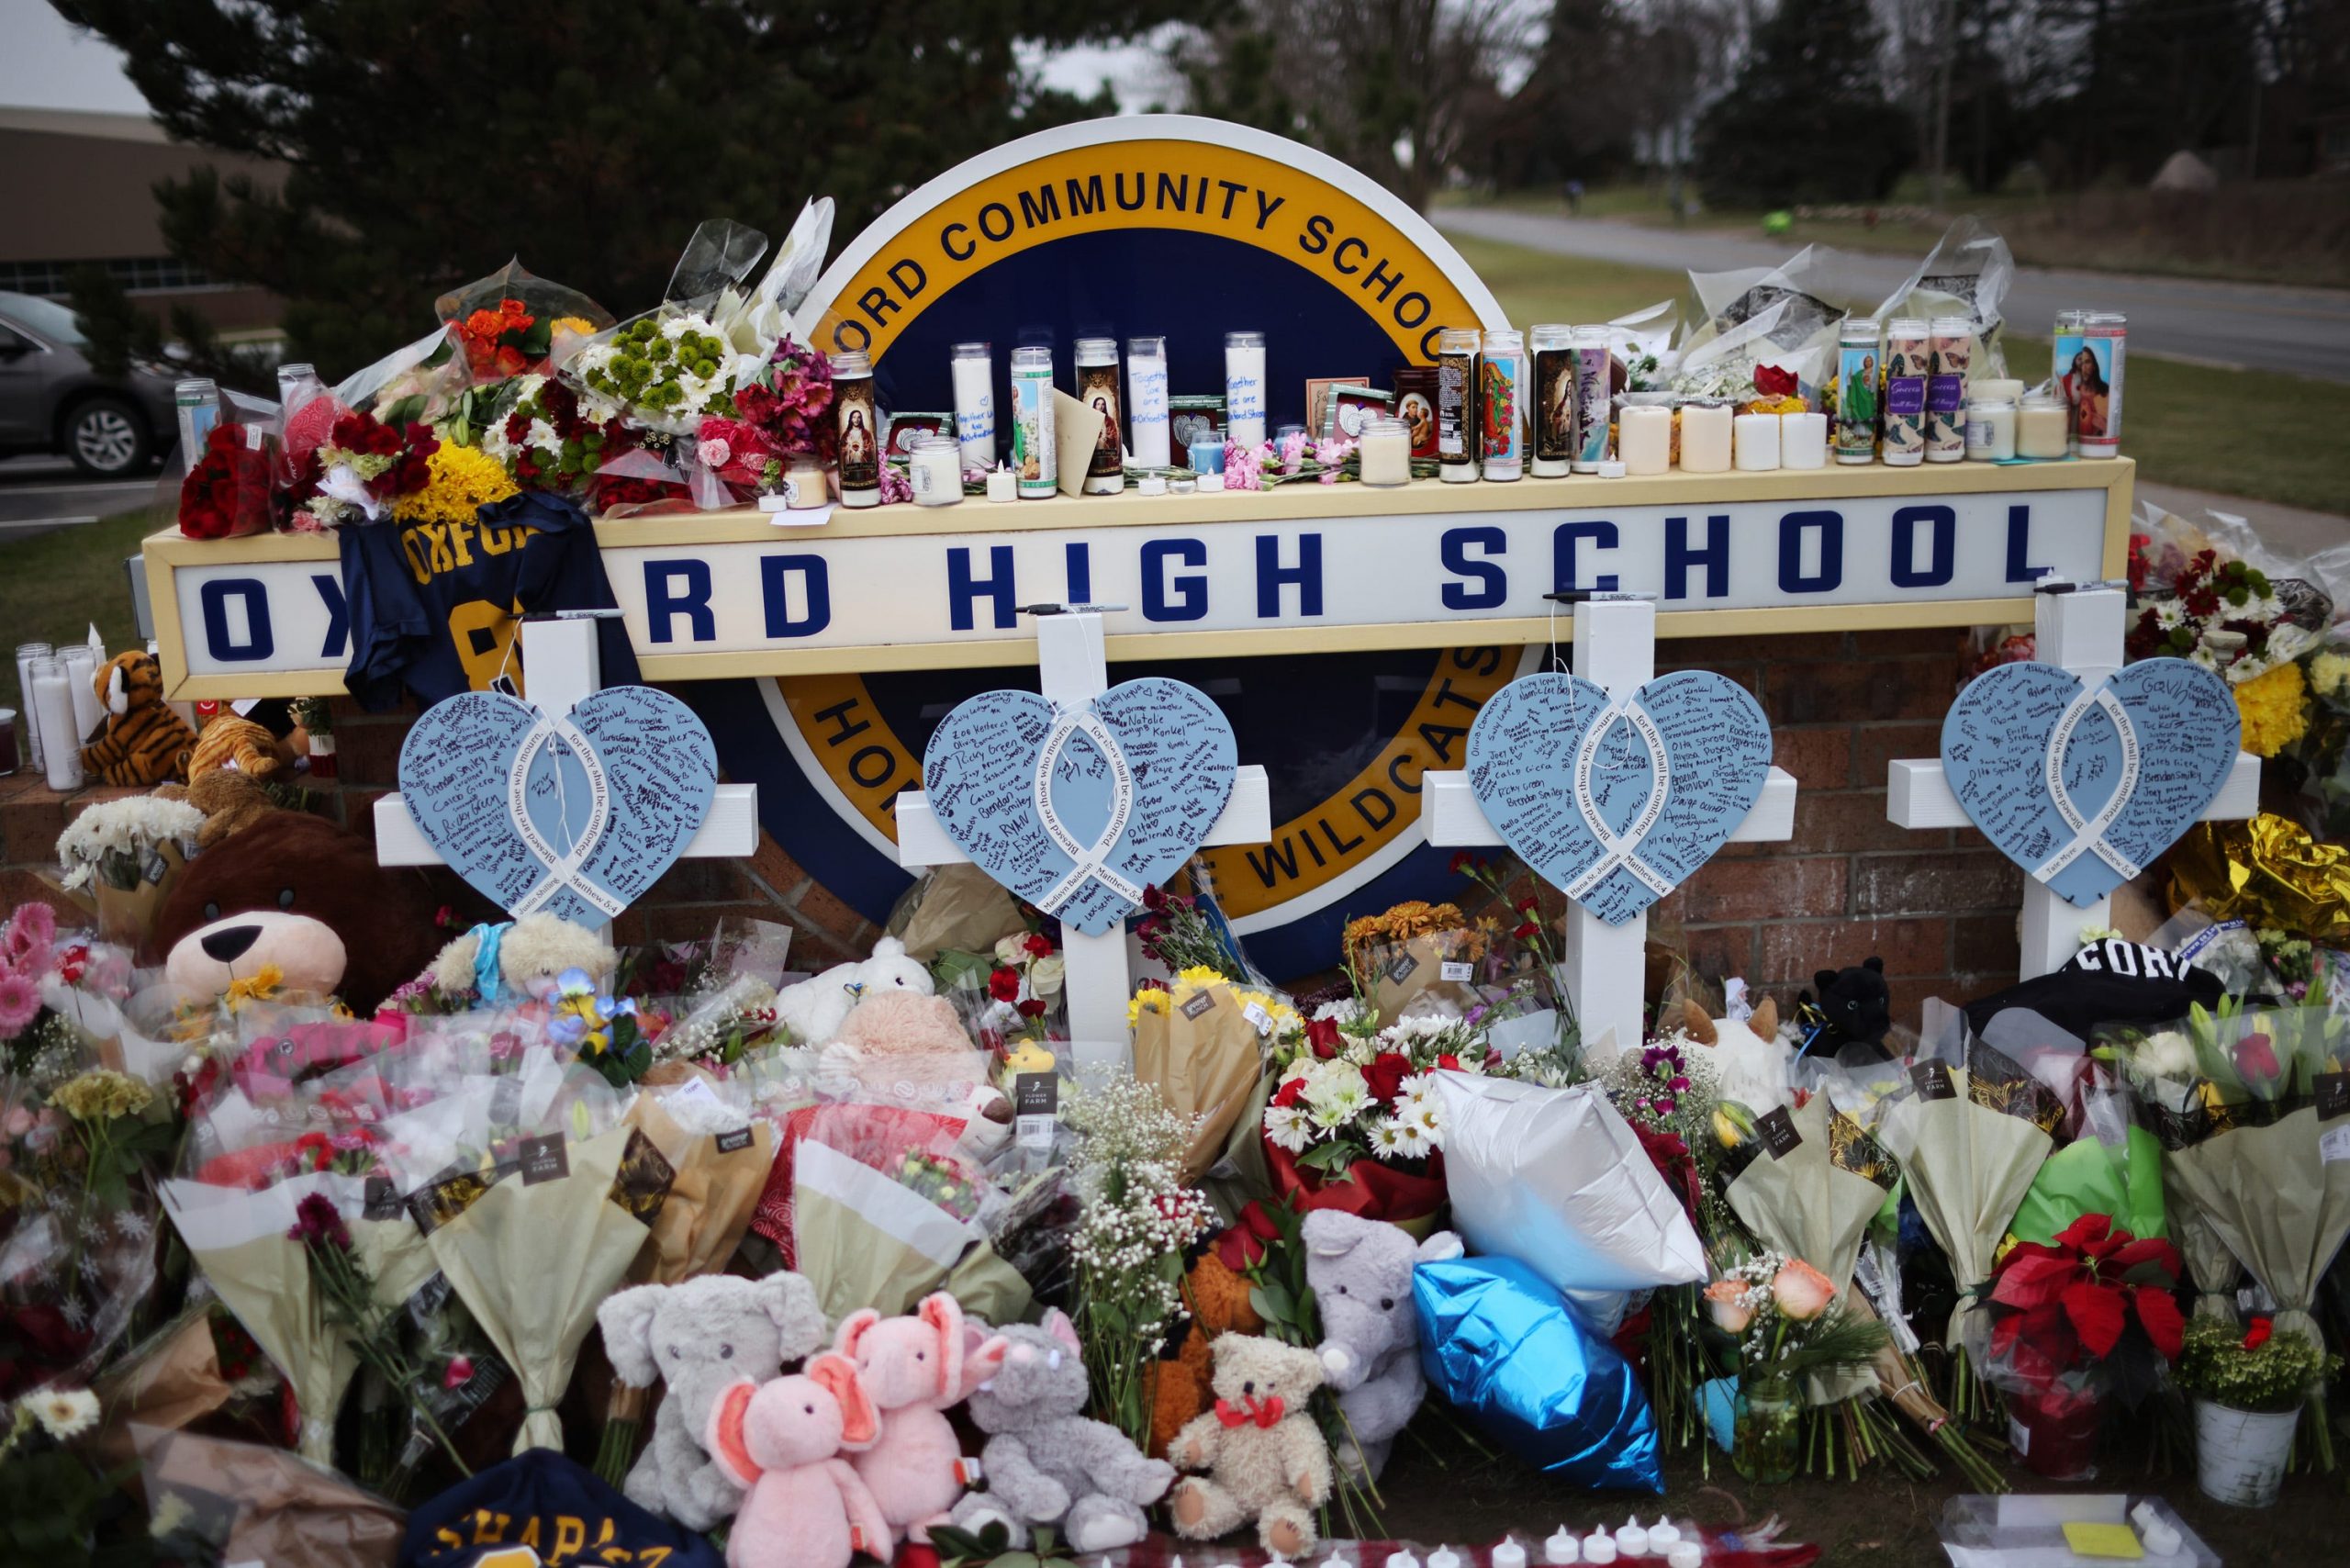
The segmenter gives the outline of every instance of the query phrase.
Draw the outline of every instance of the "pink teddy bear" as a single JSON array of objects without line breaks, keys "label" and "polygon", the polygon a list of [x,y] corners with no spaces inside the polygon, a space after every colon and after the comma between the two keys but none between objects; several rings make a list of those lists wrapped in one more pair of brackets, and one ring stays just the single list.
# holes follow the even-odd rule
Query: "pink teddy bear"
[{"label": "pink teddy bear", "polygon": [[856,1456],[854,1466],[890,1525],[915,1541],[928,1543],[928,1526],[949,1523],[951,1510],[971,1476],[946,1413],[1001,1367],[1009,1342],[1001,1337],[983,1338],[967,1325],[953,1295],[941,1291],[922,1300],[915,1315],[884,1319],[870,1307],[851,1313],[836,1331],[834,1350],[853,1362],[882,1417],[879,1439]]},{"label": "pink teddy bear", "polygon": [[840,1452],[873,1441],[878,1437],[878,1415],[852,1361],[830,1353],[811,1358],[803,1372],[758,1384],[745,1379],[728,1386],[711,1407],[705,1445],[716,1462],[748,1491],[730,1532],[726,1559],[729,1568],[846,1568],[860,1551],[888,1562],[895,1550],[890,1528],[870,1491]]}]

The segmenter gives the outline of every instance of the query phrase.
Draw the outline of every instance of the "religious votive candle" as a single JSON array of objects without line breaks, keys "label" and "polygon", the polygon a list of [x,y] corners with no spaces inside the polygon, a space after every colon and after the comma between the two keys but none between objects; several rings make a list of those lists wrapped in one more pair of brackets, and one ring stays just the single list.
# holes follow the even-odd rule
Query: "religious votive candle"
[{"label": "religious votive candle", "polygon": [[1534,325],[1529,333],[1528,420],[1530,472],[1537,477],[1563,477],[1571,472],[1576,440],[1575,373],[1572,327],[1556,323]]},{"label": "religious votive candle", "polygon": [[1264,444],[1267,437],[1267,364],[1265,338],[1260,331],[1227,331],[1225,342],[1226,415],[1226,433],[1234,441],[1250,446]]},{"label": "religious votive candle", "polygon": [[1689,473],[1722,473],[1731,469],[1733,408],[1727,401],[1695,400],[1684,404],[1681,409],[1681,469]]},{"label": "religious votive candle", "polygon": [[1499,329],[1485,333],[1481,393],[1480,429],[1483,446],[1483,477],[1488,481],[1509,482],[1522,477],[1525,458],[1523,399],[1528,380],[1523,336],[1514,330]]},{"label": "religious votive candle", "polygon": [[1371,487],[1392,487],[1407,484],[1410,479],[1410,430],[1404,420],[1390,415],[1375,414],[1365,419],[1358,449],[1360,482]]},{"label": "religious votive candle", "polygon": [[84,780],[77,739],[73,734],[74,721],[69,675],[63,661],[50,655],[32,661],[27,699],[44,740],[45,778],[50,790],[62,793],[80,788]]},{"label": "religious votive candle", "polygon": [[983,469],[991,468],[996,461],[996,427],[992,388],[992,346],[985,342],[956,343],[951,350],[951,373],[956,435],[967,465]]},{"label": "religious votive candle", "polygon": [[2016,433],[2016,456],[2029,459],[2050,460],[2067,457],[2071,409],[2062,398],[2042,393],[2027,397],[2018,409]]},{"label": "religious votive candle", "polygon": [[1108,337],[1078,338],[1073,346],[1078,403],[1102,415],[1104,422],[1089,456],[1087,471],[1080,488],[1087,495],[1115,495],[1124,491],[1123,439],[1116,339]]},{"label": "religious votive candle", "polygon": [[833,392],[838,436],[838,476],[841,504],[853,509],[876,507],[881,502],[881,474],[885,459],[870,358],[863,353],[851,352],[832,355]]},{"label": "religious votive candle", "polygon": [[1617,413],[1617,454],[1628,476],[1662,475],[1670,470],[1673,412],[1667,407],[1645,404],[1625,406]]},{"label": "religious votive candle", "polygon": [[962,476],[963,447],[957,439],[941,435],[921,436],[912,444],[909,463],[909,480],[916,505],[945,506],[960,502],[964,497]]},{"label": "religious votive candle", "polygon": [[1479,329],[1451,328],[1440,332],[1438,351],[1436,418],[1439,478],[1448,483],[1473,482],[1479,477],[1481,447],[1478,427],[1483,334]]},{"label": "religious votive candle", "polygon": [[1169,387],[1164,336],[1142,336],[1128,339],[1126,364],[1128,411],[1133,458],[1137,466],[1164,468],[1171,464]]},{"label": "religious votive candle", "polygon": [[1049,498],[1057,493],[1058,485],[1051,350],[1038,345],[1013,348],[1011,357],[1013,435],[1012,454],[1021,498]]},{"label": "religious votive candle", "polygon": [[1604,328],[1578,327],[1573,334],[1577,445],[1572,465],[1575,473],[1596,474],[1600,464],[1610,458],[1613,376],[1613,353]]},{"label": "religious votive candle", "polygon": [[1776,470],[1780,465],[1780,415],[1766,413],[1743,413],[1734,417],[1734,439],[1735,466],[1739,471],[1757,472]]},{"label": "religious votive candle", "polygon": [[1829,421],[1825,412],[1798,412],[1781,415],[1781,465],[1785,468],[1807,470],[1823,468],[1827,465]]},{"label": "religious votive candle", "polygon": [[1965,458],[1964,406],[1967,378],[1972,361],[1973,322],[1969,317],[1947,316],[1930,319],[1930,354],[1927,399],[1926,455],[1928,462],[1957,462]]}]

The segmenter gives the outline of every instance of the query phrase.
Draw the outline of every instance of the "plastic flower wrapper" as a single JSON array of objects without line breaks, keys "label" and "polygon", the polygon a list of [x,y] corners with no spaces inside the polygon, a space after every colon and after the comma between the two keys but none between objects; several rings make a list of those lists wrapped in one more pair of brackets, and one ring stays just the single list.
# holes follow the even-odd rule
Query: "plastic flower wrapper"
[{"label": "plastic flower wrapper", "polygon": [[830,196],[807,200],[755,288],[745,294],[731,288],[723,293],[713,315],[728,342],[740,352],[765,354],[779,340],[793,335],[793,317],[819,277],[829,246],[835,207]]},{"label": "plastic flower wrapper", "polygon": [[745,351],[728,341],[713,315],[767,247],[764,235],[729,219],[701,223],[680,258],[662,305],[591,337],[560,366],[563,376],[579,391],[583,413],[599,420],[620,415],[642,428],[673,436],[693,436],[704,416],[733,416],[735,392],[756,377],[767,356],[765,348]]},{"label": "plastic flower wrapper", "polygon": [[756,979],[772,990],[780,990],[789,969],[794,928],[788,924],[743,916],[722,916],[707,946],[706,970],[699,989],[715,989],[742,979]]},{"label": "plastic flower wrapper", "polygon": [[551,363],[560,363],[573,342],[584,340],[613,325],[613,317],[583,293],[536,276],[521,265],[518,258],[487,276],[438,297],[434,313],[454,333],[469,380],[476,386],[548,371]]},{"label": "plastic flower wrapper", "polygon": [[205,813],[186,802],[140,795],[95,804],[79,812],[57,839],[57,855],[64,890],[92,902],[101,938],[136,947],[141,945],[184,866],[196,853]]},{"label": "plastic flower wrapper", "polygon": [[1770,401],[1777,411],[1799,411],[1775,400],[1789,398],[1805,403],[1817,402],[1834,343],[1832,326],[1825,337],[1795,333],[1789,324],[1809,319],[1797,314],[1798,300],[1785,297],[1683,353],[1673,376],[1673,390],[1692,397],[1728,398],[1742,406]]},{"label": "plastic flower wrapper", "polygon": [[307,1457],[252,1443],[136,1425],[130,1429],[139,1456],[150,1517],[149,1533],[162,1555],[187,1562],[266,1562],[273,1568],[392,1568],[399,1557],[407,1525],[401,1511]]},{"label": "plastic flower wrapper", "polygon": [[467,387],[466,366],[453,330],[445,323],[347,377],[334,387],[330,398],[319,400],[301,410],[304,425],[330,425],[352,411],[369,412],[384,423],[398,426],[412,422],[431,423],[447,417]]},{"label": "plastic flower wrapper", "polygon": [[275,498],[281,487],[279,469],[282,426],[275,405],[225,392],[219,419],[207,433],[177,487],[176,512],[180,532],[192,539],[211,540],[242,537],[271,531],[276,521]]},{"label": "plastic flower wrapper", "polygon": [[1971,215],[1954,220],[1919,266],[1879,307],[1877,316],[1881,323],[1897,315],[1922,318],[1964,315],[1974,320],[1976,346],[1970,370],[1972,378],[2003,378],[2008,375],[2004,353],[2002,304],[2014,278],[2014,261],[2008,243],[1987,223]]},{"label": "plastic flower wrapper", "polygon": [[1156,1087],[1172,1111],[1193,1127],[1180,1173],[1185,1182],[1196,1182],[1205,1171],[1246,1108],[1263,1070],[1270,1039],[1303,1036],[1304,1021],[1280,996],[1235,982],[1214,969],[1198,966],[1177,973],[1167,989],[1140,989],[1129,1002],[1135,1077]]},{"label": "plastic flower wrapper", "polygon": [[2085,1214],[2108,1214],[2115,1225],[2143,1239],[2167,1237],[2161,1146],[2151,1129],[2139,1124],[2131,1097],[2109,1070],[2098,1064],[2076,1088],[2075,1108],[2061,1130],[2058,1144],[2036,1176],[2011,1222],[2009,1231],[2016,1239],[2045,1244]]},{"label": "plastic flower wrapper", "polygon": [[621,1120],[610,1088],[591,1070],[574,1065],[557,1072],[470,1080],[450,1096],[395,1118],[386,1126],[386,1158],[437,1264],[520,1383],[527,1412],[513,1451],[562,1445],[561,1425],[554,1414],[599,1305],[625,1280],[671,1185],[672,1170],[643,1130]]}]

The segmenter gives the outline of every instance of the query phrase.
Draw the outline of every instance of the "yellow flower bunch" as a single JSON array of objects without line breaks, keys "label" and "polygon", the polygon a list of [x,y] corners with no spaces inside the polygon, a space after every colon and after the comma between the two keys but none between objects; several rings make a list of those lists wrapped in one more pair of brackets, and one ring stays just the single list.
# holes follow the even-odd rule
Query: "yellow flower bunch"
[{"label": "yellow flower bunch", "polygon": [[92,1070],[59,1086],[50,1096],[51,1103],[79,1122],[103,1122],[144,1112],[153,1101],[153,1092],[145,1082],[118,1071],[103,1068]]},{"label": "yellow flower bunch", "polygon": [[1788,394],[1771,397],[1759,397],[1748,401],[1740,408],[1740,412],[1751,414],[1758,413],[1774,414],[1803,413],[1809,411],[1809,405],[1799,396]]},{"label": "yellow flower bunch", "polygon": [[398,517],[403,521],[431,523],[474,522],[480,506],[514,496],[519,490],[503,464],[476,448],[461,446],[444,441],[427,461],[431,477],[424,488],[398,500]]},{"label": "yellow flower bunch", "polygon": [[271,1001],[284,982],[283,970],[276,964],[263,963],[252,976],[232,981],[226,994],[225,1001],[229,1009],[234,1013],[249,1002]]},{"label": "yellow flower bunch", "polygon": [[2340,695],[2350,687],[2350,655],[2329,651],[2316,655],[2309,662],[2309,680],[2311,687],[2319,695],[2329,697]]},{"label": "yellow flower bunch", "polygon": [[2308,727],[2307,689],[2300,665],[2288,661],[2232,688],[2242,723],[2242,743],[2244,749],[2262,757],[2273,757],[2285,746],[2301,738]]},{"label": "yellow flower bunch", "polygon": [[1169,992],[1154,987],[1137,991],[1130,999],[1128,1009],[1129,1028],[1135,1027],[1143,1014],[1147,1014],[1164,1015],[1169,1004]]}]

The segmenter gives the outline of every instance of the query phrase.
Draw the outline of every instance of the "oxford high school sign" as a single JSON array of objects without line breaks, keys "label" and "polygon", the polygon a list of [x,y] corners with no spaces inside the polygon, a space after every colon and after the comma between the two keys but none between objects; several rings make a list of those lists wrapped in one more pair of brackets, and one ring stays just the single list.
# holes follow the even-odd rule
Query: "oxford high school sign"
[{"label": "oxford high school sign", "polygon": [[[606,521],[598,537],[646,678],[677,686],[712,730],[730,777],[757,782],[765,825],[817,880],[878,919],[905,882],[891,848],[893,799],[915,784],[929,728],[965,694],[1032,680],[1035,644],[1018,608],[1042,601],[1109,602],[1109,657],[1200,685],[1234,720],[1243,758],[1270,769],[1276,826],[1269,845],[1210,850],[1224,903],[1267,967],[1287,974],[1327,962],[1340,919],[1455,888],[1419,827],[1419,773],[1461,766],[1461,741],[1483,700],[1535,660],[1553,632],[1548,592],[1569,587],[1654,593],[1662,636],[2027,621],[2033,579],[2117,576],[2124,561],[2132,465],[2125,462],[2004,467],[1982,465],[1370,489],[1303,484],[1247,495],[1090,498],[845,513],[805,531],[749,512]],[[951,409],[949,347],[968,339],[994,343],[1001,409],[1010,347],[1047,345],[1064,387],[1077,335],[1165,335],[1174,396],[1220,393],[1225,330],[1266,333],[1270,423],[1302,421],[1308,376],[1388,380],[1401,364],[1427,363],[1438,327],[1505,324],[1493,297],[1441,237],[1377,186],[1319,153],[1256,131],[1183,117],[1142,117],[1058,128],[978,157],[913,193],[847,245],[801,312],[813,342],[870,353],[881,407],[893,414]],[[179,697],[290,695],[339,690],[349,635],[333,540],[292,535],[199,543],[166,534],[148,543],[148,570],[167,682]],[[491,546],[475,530],[409,527],[402,543],[422,568]],[[502,647],[478,660],[477,684],[494,673]]]}]

